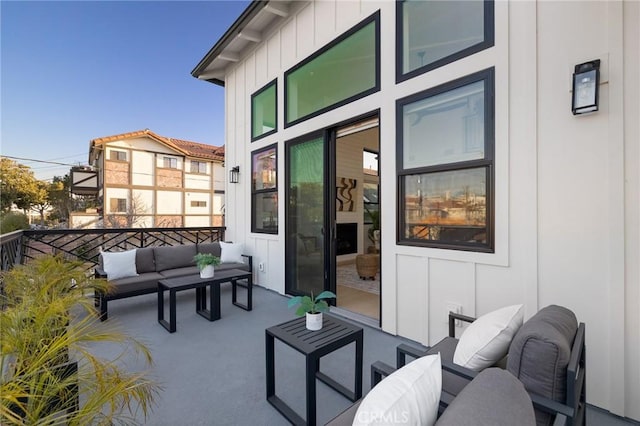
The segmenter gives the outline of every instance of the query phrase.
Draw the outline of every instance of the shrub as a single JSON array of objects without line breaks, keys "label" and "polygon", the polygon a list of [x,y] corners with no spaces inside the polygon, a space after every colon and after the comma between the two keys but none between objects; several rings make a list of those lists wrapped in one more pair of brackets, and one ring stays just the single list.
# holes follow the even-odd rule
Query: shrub
[{"label": "shrub", "polygon": [[9,233],[17,230],[24,229],[29,229],[29,224],[27,216],[25,214],[16,212],[10,212],[0,215],[0,233],[3,234]]}]

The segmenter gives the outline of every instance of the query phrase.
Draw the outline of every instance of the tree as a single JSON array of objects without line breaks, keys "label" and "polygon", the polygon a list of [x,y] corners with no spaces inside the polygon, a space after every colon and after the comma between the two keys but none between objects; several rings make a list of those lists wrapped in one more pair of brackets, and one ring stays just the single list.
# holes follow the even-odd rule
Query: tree
[{"label": "tree", "polygon": [[48,191],[49,202],[52,208],[50,216],[51,219],[59,221],[68,221],[69,215],[73,208],[73,200],[70,193],[70,176],[68,174],[62,177],[58,176],[54,177]]},{"label": "tree", "polygon": [[25,211],[29,209],[34,201],[40,200],[41,193],[37,181],[29,167],[20,164],[14,161],[4,157],[0,157],[0,209],[3,211],[9,211],[14,204],[19,208]]},{"label": "tree", "polygon": [[34,193],[33,197],[30,201],[30,209],[40,214],[40,220],[41,224],[44,224],[45,216],[44,218],[45,213],[51,206],[50,197],[49,197],[51,190],[58,187],[58,183],[49,183],[45,181],[38,180],[36,183],[37,189]]},{"label": "tree", "polygon": [[131,197],[130,202],[128,202],[126,212],[122,213],[111,213],[104,216],[104,226],[110,228],[124,228],[143,227],[145,217],[147,214],[147,207],[139,194],[136,194]]}]

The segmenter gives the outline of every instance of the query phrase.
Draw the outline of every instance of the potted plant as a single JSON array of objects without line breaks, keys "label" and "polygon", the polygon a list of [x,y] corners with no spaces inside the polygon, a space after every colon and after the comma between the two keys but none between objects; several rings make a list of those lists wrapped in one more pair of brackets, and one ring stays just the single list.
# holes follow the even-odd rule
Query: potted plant
[{"label": "potted plant", "polygon": [[0,312],[0,328],[2,332],[2,344],[0,348],[0,424],[105,424],[118,423],[133,414],[136,406],[146,415],[160,387],[145,377],[146,372],[128,372],[113,359],[105,359],[90,348],[97,343],[105,342],[122,344],[121,358],[130,349],[143,355],[148,363],[152,363],[150,352],[143,344],[121,332],[111,325],[101,323],[88,294],[95,288],[108,292],[107,280],[89,279],[81,263],[68,261],[59,256],[47,255],[2,273],[3,289]]},{"label": "potted plant", "polygon": [[290,308],[296,305],[299,305],[296,311],[296,315],[301,316],[306,315],[306,328],[313,331],[322,329],[322,312],[329,312],[329,305],[325,299],[337,298],[333,292],[328,291],[324,291],[314,298],[312,292],[311,296],[295,296],[288,301],[288,307]]},{"label": "potted plant", "polygon": [[209,253],[198,253],[194,256],[194,260],[200,270],[200,278],[214,278],[214,266],[220,265],[220,258],[213,255]]}]

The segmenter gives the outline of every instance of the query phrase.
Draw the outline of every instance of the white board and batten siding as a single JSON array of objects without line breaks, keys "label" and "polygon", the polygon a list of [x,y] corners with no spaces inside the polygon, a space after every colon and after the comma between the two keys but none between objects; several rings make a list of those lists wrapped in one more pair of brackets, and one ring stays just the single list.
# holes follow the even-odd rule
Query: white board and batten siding
[{"label": "white board and batten siding", "polygon": [[[495,46],[396,85],[395,80],[395,2],[341,1],[291,2],[289,16],[280,26],[263,32],[263,40],[227,70],[225,79],[226,133],[226,163],[241,166],[240,183],[226,186],[228,239],[245,243],[256,264],[263,262],[266,270],[255,273],[258,284],[284,293],[284,142],[374,110],[380,110],[381,203],[382,215],[382,330],[401,335],[429,345],[446,335],[446,303],[461,304],[464,315],[480,315],[509,304],[524,303],[527,318],[549,303],[567,306],[587,325],[588,402],[623,416],[640,419],[640,254],[640,199],[639,56],[640,2],[495,2]],[[495,67],[495,253],[489,254],[396,245],[397,198],[395,101],[400,98],[489,67]],[[381,91],[285,129],[283,125],[284,72],[377,10],[381,12]],[[278,143],[279,235],[251,234],[250,152],[274,143]],[[601,59],[600,112],[581,117],[572,116],[570,83],[574,65],[594,59]],[[250,95],[277,77],[278,132],[250,143]]]}]

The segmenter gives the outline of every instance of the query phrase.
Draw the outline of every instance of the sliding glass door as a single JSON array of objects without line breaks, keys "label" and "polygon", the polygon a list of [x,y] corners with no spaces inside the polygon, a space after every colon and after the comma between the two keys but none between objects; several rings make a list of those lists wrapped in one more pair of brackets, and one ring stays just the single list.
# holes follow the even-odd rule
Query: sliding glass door
[{"label": "sliding glass door", "polygon": [[286,232],[285,287],[288,294],[299,295],[312,293],[316,295],[328,288],[327,245],[330,241],[328,232],[330,220],[325,213],[328,211],[326,190],[327,164],[327,153],[324,132],[287,142],[286,155],[287,177]]}]

